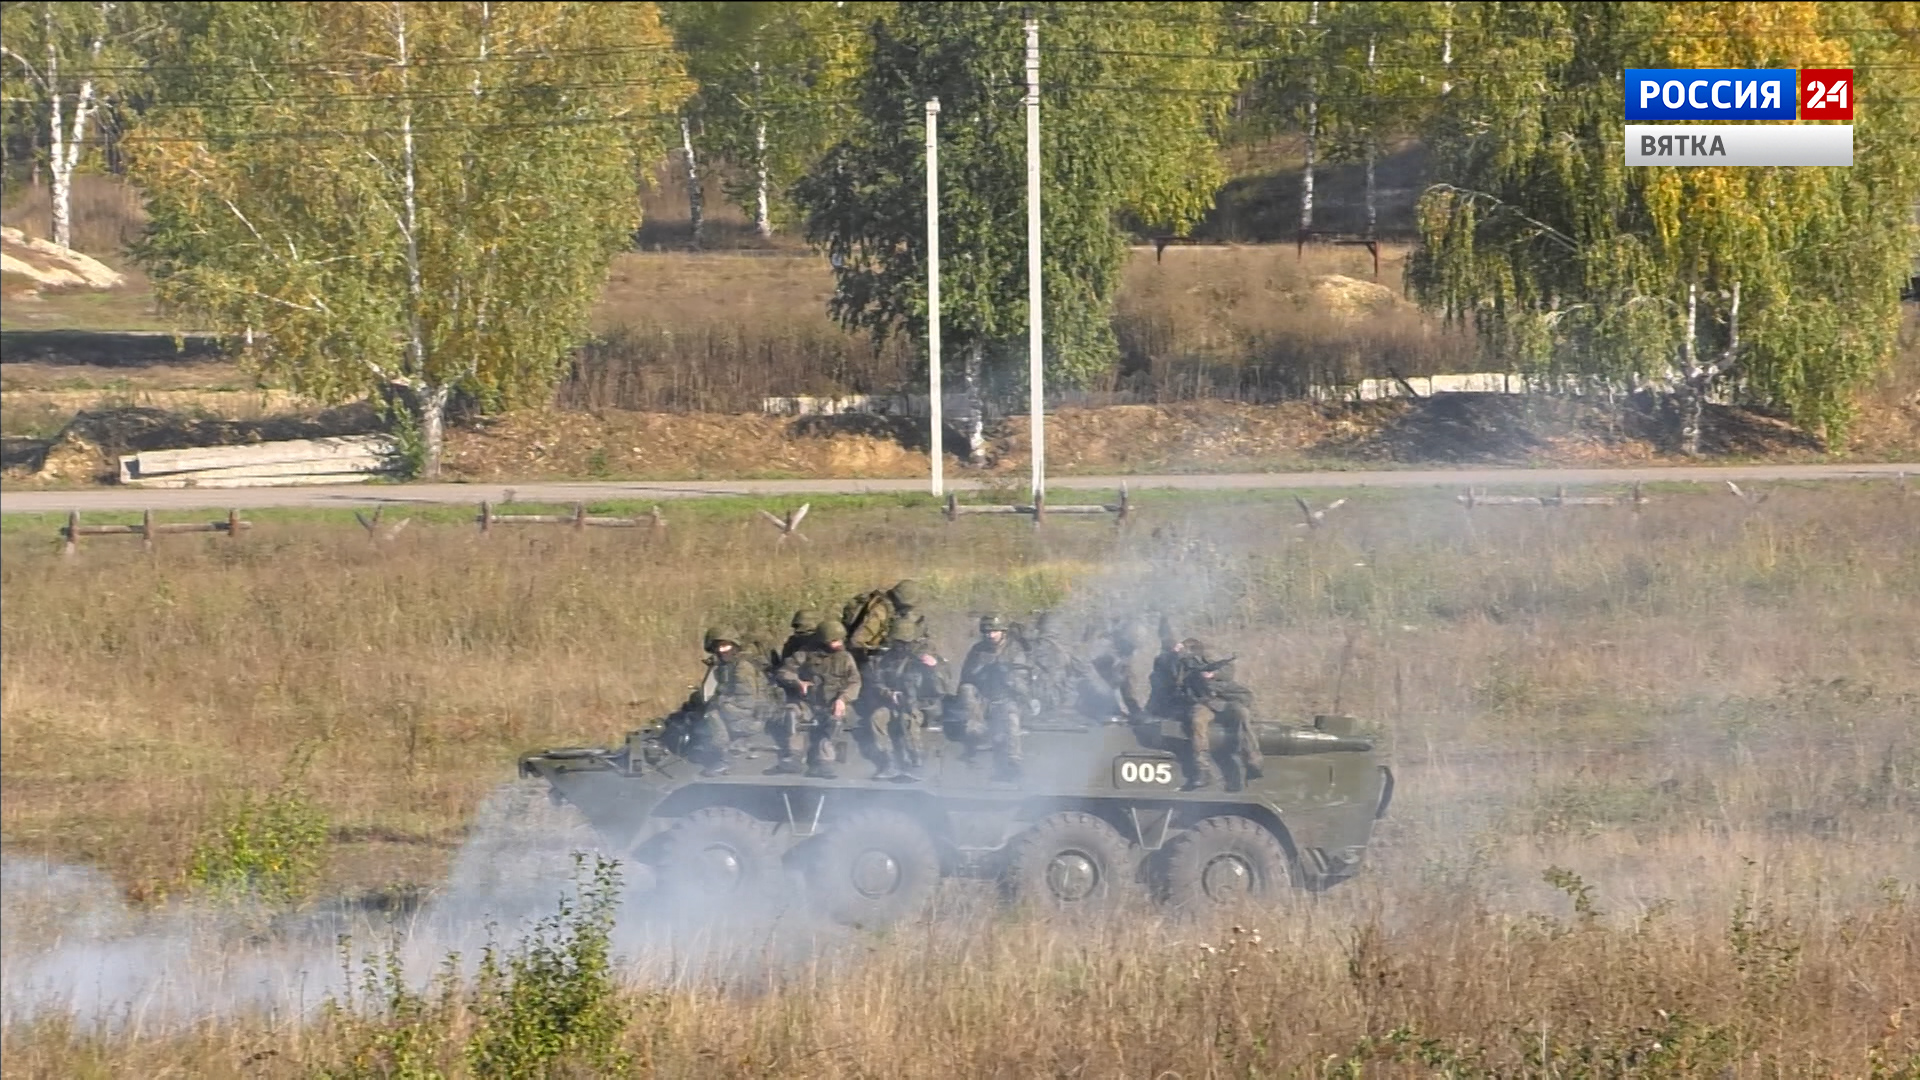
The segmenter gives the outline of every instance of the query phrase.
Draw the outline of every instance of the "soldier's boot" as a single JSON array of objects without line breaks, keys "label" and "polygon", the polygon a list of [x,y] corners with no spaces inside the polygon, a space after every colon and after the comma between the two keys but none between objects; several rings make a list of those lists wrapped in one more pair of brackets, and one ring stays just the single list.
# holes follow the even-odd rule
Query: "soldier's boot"
[{"label": "soldier's boot", "polygon": [[833,780],[838,778],[838,774],[832,765],[834,758],[833,744],[831,740],[831,729],[823,725],[814,734],[810,741],[808,758],[809,764],[804,775],[810,778]]},{"label": "soldier's boot", "polygon": [[884,751],[876,751],[873,756],[876,762],[876,770],[871,779],[877,781],[895,780],[899,775],[897,770],[893,767],[891,754]]},{"label": "soldier's boot", "polygon": [[1213,765],[1205,753],[1194,754],[1188,779],[1181,789],[1183,791],[1193,791],[1206,789],[1213,786],[1217,779]]},{"label": "soldier's boot", "polygon": [[804,771],[804,767],[793,756],[782,756],[773,766],[764,771],[764,775],[801,775]]},{"label": "soldier's boot", "polygon": [[1229,792],[1238,792],[1243,790],[1245,786],[1245,779],[1241,762],[1236,758],[1230,757],[1221,763],[1221,770],[1223,777],[1225,790]]}]

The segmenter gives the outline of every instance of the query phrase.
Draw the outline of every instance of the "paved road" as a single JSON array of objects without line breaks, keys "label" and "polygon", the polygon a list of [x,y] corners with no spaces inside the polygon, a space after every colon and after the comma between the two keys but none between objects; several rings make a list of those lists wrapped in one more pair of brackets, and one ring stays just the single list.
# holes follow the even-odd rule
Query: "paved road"
[{"label": "paved road", "polygon": [[[824,494],[905,493],[927,491],[927,480],[826,480],[663,481],[368,485],[217,490],[140,489],[112,487],[74,491],[25,491],[0,494],[0,513],[299,507],[315,508],[421,504],[477,504],[485,499],[499,502],[510,489],[517,501],[564,504],[580,501],[649,501],[720,496],[790,497]],[[1125,476],[1065,476],[1048,478],[1050,492],[1119,488],[1236,491],[1283,489],[1545,486],[1674,482],[1699,483],[1865,479],[1920,472],[1920,463],[1904,464],[1694,466],[1583,469],[1448,469],[1238,474]],[[948,489],[968,492],[981,486],[976,479],[953,479]]]}]

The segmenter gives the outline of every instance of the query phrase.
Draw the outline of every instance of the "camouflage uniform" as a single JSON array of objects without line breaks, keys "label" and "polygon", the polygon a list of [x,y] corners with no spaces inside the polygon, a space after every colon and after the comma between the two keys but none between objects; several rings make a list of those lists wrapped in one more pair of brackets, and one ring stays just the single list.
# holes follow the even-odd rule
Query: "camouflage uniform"
[{"label": "camouflage uniform", "polygon": [[988,616],[980,622],[982,638],[974,645],[963,662],[957,704],[964,717],[970,742],[984,735],[992,747],[1001,778],[1018,776],[1022,759],[1022,710],[1031,698],[1028,663],[1023,650],[1007,631],[1008,623],[999,616]]},{"label": "camouflage uniform", "polygon": [[821,625],[816,644],[793,653],[776,673],[776,681],[799,700],[787,704],[774,736],[781,757],[770,773],[797,773],[798,733],[803,727],[807,728],[806,757],[808,776],[833,779],[831,741],[840,723],[862,691],[862,679],[854,659],[844,650],[845,628],[836,622]]},{"label": "camouflage uniform", "polygon": [[[1228,790],[1239,790],[1247,779],[1262,776],[1262,755],[1251,725],[1252,692],[1234,680],[1232,660],[1216,664],[1203,643],[1191,640],[1184,643],[1187,658],[1181,681],[1181,696],[1184,702],[1183,727],[1191,741],[1192,767],[1188,788],[1208,787],[1214,780],[1213,766],[1216,760],[1226,769]],[[1217,759],[1213,735],[1221,736]]]},{"label": "camouflage uniform", "polygon": [[951,691],[951,670],[924,638],[904,638],[895,636],[886,651],[873,658],[863,676],[863,703],[861,733],[877,768],[874,779],[918,780],[924,761],[919,730]]},{"label": "camouflage uniform", "polygon": [[1151,719],[1179,719],[1183,710],[1180,688],[1184,660],[1184,643],[1172,637],[1171,630],[1163,620],[1161,628],[1162,649],[1153,662],[1149,677],[1149,696],[1145,709]]},{"label": "camouflage uniform", "polygon": [[708,630],[704,642],[708,671],[700,686],[675,718],[669,718],[670,729],[677,718],[686,728],[686,756],[702,765],[704,775],[723,775],[727,770],[724,755],[733,740],[755,734],[772,718],[773,692],[760,668],[740,649],[741,635],[729,629]]},{"label": "camouflage uniform", "polygon": [[1024,641],[1031,673],[1031,687],[1040,715],[1054,714],[1072,711],[1076,704],[1075,693],[1085,674],[1085,665],[1054,634],[1052,613],[1045,613],[1037,620],[1033,634]]},{"label": "camouflage uniform", "polygon": [[1139,649],[1148,640],[1138,627],[1122,625],[1109,635],[1110,647],[1092,663],[1101,684],[1096,687],[1090,679],[1087,684],[1089,691],[1084,697],[1083,710],[1099,719],[1122,719],[1137,724],[1147,720],[1147,710],[1139,698]]}]

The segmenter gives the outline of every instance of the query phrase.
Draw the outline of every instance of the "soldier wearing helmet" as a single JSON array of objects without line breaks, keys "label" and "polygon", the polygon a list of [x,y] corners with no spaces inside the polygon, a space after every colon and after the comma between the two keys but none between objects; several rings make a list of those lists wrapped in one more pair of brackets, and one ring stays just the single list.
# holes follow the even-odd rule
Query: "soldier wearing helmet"
[{"label": "soldier wearing helmet", "polygon": [[1031,674],[1032,689],[1040,715],[1065,713],[1073,710],[1077,704],[1076,694],[1087,673],[1086,664],[1057,636],[1055,615],[1051,611],[1039,614],[1032,631],[1023,642],[1028,658]]},{"label": "soldier wearing helmet", "polygon": [[707,673],[687,703],[666,723],[671,734],[677,727],[684,733],[686,757],[703,766],[702,775],[710,777],[727,774],[726,753],[733,740],[754,734],[770,720],[773,710],[773,694],[763,674],[742,648],[743,636],[732,627],[709,628],[702,637]]},{"label": "soldier wearing helmet", "polygon": [[1246,780],[1262,776],[1262,757],[1252,725],[1253,693],[1234,679],[1233,657],[1217,657],[1199,640],[1185,640],[1178,692],[1182,707],[1181,724],[1191,743],[1192,767],[1184,790],[1198,790],[1212,785],[1216,762],[1224,769],[1228,791],[1241,790]]},{"label": "soldier wearing helmet", "polygon": [[863,747],[876,764],[875,780],[919,781],[923,758],[919,729],[952,691],[951,669],[924,636],[911,636],[896,624],[886,650],[871,660],[862,674],[861,727]]},{"label": "soldier wearing helmet", "polygon": [[1145,708],[1149,719],[1180,719],[1181,703],[1179,697],[1179,684],[1185,649],[1184,643],[1175,634],[1168,619],[1163,615],[1158,626],[1162,649],[1153,662],[1148,679],[1149,695]]},{"label": "soldier wearing helmet", "polygon": [[791,656],[813,642],[818,628],[823,620],[821,613],[813,609],[800,609],[795,612],[790,621],[790,634],[772,659],[772,667],[775,671]]},{"label": "soldier wearing helmet", "polygon": [[1022,710],[1031,698],[1030,675],[1027,655],[1010,633],[1009,623],[997,613],[983,617],[979,624],[981,636],[965,658],[960,677],[961,686],[956,701],[962,713],[970,739],[984,735],[994,751],[999,779],[1018,779],[1022,761]]},{"label": "soldier wearing helmet", "polygon": [[845,626],[837,622],[822,623],[811,646],[796,651],[780,667],[774,679],[796,699],[789,702],[775,731],[779,760],[769,774],[800,773],[798,732],[806,730],[806,776],[823,779],[834,779],[832,739],[862,690],[862,679],[856,663],[845,647],[847,632]]},{"label": "soldier wearing helmet", "polygon": [[1142,652],[1151,640],[1150,632],[1138,624],[1123,620],[1108,632],[1108,649],[1093,661],[1093,668],[1099,679],[1098,686],[1090,679],[1083,709],[1099,719],[1120,722],[1143,723],[1149,718],[1139,696],[1140,682],[1138,670]]}]

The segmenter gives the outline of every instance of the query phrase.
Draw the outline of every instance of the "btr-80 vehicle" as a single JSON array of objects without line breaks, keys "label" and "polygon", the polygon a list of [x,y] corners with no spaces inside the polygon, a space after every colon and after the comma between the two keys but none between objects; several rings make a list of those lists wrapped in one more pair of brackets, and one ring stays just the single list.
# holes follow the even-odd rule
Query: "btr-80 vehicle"
[{"label": "btr-80 vehicle", "polygon": [[[877,927],[911,915],[929,899],[943,875],[996,878],[1009,899],[1059,909],[1092,909],[1146,888],[1168,908],[1190,912],[1276,896],[1288,888],[1321,889],[1353,876],[1393,793],[1393,773],[1350,717],[1320,716],[1309,726],[1254,724],[1265,759],[1263,773],[1237,790],[1183,790],[1185,742],[1171,724],[1036,722],[1026,728],[1020,781],[999,780],[991,749],[974,744],[958,726],[930,727],[919,782],[764,774],[775,750],[765,735],[735,741],[727,774],[703,778],[701,767],[673,750],[658,729],[635,731],[618,748],[555,748],[521,757],[520,775],[546,779],[554,802],[575,805],[604,839],[675,901],[704,907],[754,902],[786,892],[789,871],[804,875],[807,906],[850,926]],[[836,743],[837,760],[857,769],[844,737]]]}]

